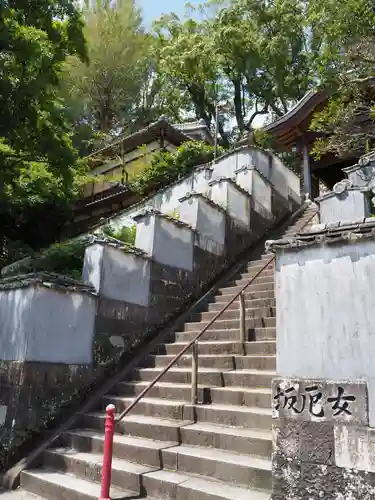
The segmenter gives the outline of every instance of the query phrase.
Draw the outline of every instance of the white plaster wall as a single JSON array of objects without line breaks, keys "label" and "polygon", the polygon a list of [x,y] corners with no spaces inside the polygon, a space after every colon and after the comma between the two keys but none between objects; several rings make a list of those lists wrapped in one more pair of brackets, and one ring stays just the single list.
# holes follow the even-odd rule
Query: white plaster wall
[{"label": "white plaster wall", "polygon": [[150,274],[150,262],[136,255],[124,252],[117,248],[106,246],[104,250],[104,254],[102,264],[100,294],[107,298],[131,303],[143,306],[148,306],[149,302]]},{"label": "white plaster wall", "polygon": [[228,203],[227,210],[230,216],[237,221],[238,221],[246,227],[249,228],[250,226],[250,197],[238,190],[234,185],[230,183],[226,183],[228,191]]},{"label": "white plaster wall", "polygon": [[277,157],[273,157],[272,160],[271,174],[269,178],[270,181],[275,188],[277,192],[281,195],[286,199],[288,199],[289,189],[289,171],[282,163]]},{"label": "white plaster wall", "polygon": [[245,165],[251,166],[252,162],[252,158],[251,151],[247,149],[241,150],[225,157],[217,162],[213,167],[213,172],[212,179],[216,179],[221,177],[225,177],[234,178],[236,170]]},{"label": "white plaster wall", "polygon": [[230,217],[244,225],[249,227],[250,223],[250,197],[239,191],[229,180],[223,180],[211,186],[211,199],[212,201],[226,210]]},{"label": "white plaster wall", "polygon": [[277,335],[277,375],[284,377],[299,377],[352,380],[363,379],[368,383],[369,393],[370,425],[375,426],[375,247],[375,241],[368,240],[357,244],[308,248],[295,252],[286,252],[277,256],[276,267]]},{"label": "white plaster wall", "polygon": [[249,149],[251,150],[253,161],[254,166],[256,166],[261,173],[268,179],[270,179],[271,175],[271,169],[272,157],[264,151],[253,148]]},{"label": "white plaster wall", "polygon": [[195,197],[191,197],[193,198],[188,198],[181,202],[178,207],[179,219],[189,225],[194,229],[198,228],[197,227],[198,216],[199,206],[199,200]]},{"label": "white plaster wall", "polygon": [[83,265],[82,280],[90,284],[94,287],[96,292],[99,293],[101,282],[101,276],[102,262],[104,250],[104,245],[94,244],[89,246],[85,250],[84,263]]},{"label": "white plaster wall", "polygon": [[136,232],[135,247],[145,252],[149,256],[153,256],[154,246],[154,235],[156,224],[155,216],[151,215],[147,215],[137,222]]},{"label": "white plaster wall", "polygon": [[96,299],[88,294],[68,291],[62,292],[42,287],[29,286],[29,287],[0,292],[0,345],[1,359],[5,361],[27,361],[72,364],[92,364],[92,347],[96,306]]},{"label": "white plaster wall", "polygon": [[[287,198],[289,189],[297,193],[296,197],[297,201],[300,200],[299,186],[299,178],[285,167],[279,159],[261,150],[249,147],[236,151],[220,159],[213,165],[212,180],[222,177],[234,178],[236,170],[245,165],[255,165],[266,178],[270,180],[285,198]],[[205,171],[204,170],[198,170],[186,178],[139,204],[111,219],[111,223],[116,227],[129,226],[134,224],[133,217],[143,209],[147,207],[152,207],[159,210],[164,213],[171,214],[178,208],[180,199],[193,190],[209,197],[210,189],[208,185],[209,180],[205,178]]]},{"label": "white plaster wall", "polygon": [[[271,199],[272,193],[272,189],[271,184],[264,179],[257,171],[254,171],[253,176],[253,199],[270,213],[272,212]],[[256,203],[255,208],[256,210]]]},{"label": "white plaster wall", "polygon": [[248,170],[243,170],[237,173],[236,176],[236,183],[244,190],[251,194],[253,193],[253,179],[254,169],[246,169]]},{"label": "white plaster wall", "polygon": [[370,216],[370,206],[363,193],[359,191],[347,191],[341,195],[335,195],[325,199],[320,202],[320,213],[321,223],[335,222],[341,220],[343,221],[354,220],[361,218]]},{"label": "white plaster wall", "polygon": [[223,181],[215,183],[215,184],[211,186],[211,188],[210,197],[212,201],[221,207],[226,210],[228,210],[229,199],[228,198],[228,182],[223,180]]},{"label": "white plaster wall", "polygon": [[221,211],[213,207],[203,200],[200,199],[198,205],[198,211],[197,224],[196,229],[203,235],[220,245],[224,245],[225,241],[226,223],[225,218],[225,214]]},{"label": "white plaster wall", "polygon": [[174,223],[160,217],[156,217],[154,237],[153,252],[152,256],[157,262],[185,270],[192,271],[193,267],[193,256],[194,236],[192,230],[186,227],[178,226]]},{"label": "white plaster wall", "polygon": [[210,190],[208,184],[209,180],[205,179],[205,172],[203,171],[198,171],[184,179],[182,181],[146,200],[142,203],[136,205],[125,212],[111,219],[111,223],[114,227],[119,228],[126,226],[130,226],[134,224],[133,217],[145,208],[150,207],[154,208],[166,214],[172,215],[175,210],[178,210],[179,204],[179,199],[183,198],[189,192],[194,191],[208,195]]},{"label": "white plaster wall", "polygon": [[[300,203],[301,199],[301,195],[300,178],[284,165],[282,161],[277,157],[273,155],[273,169],[279,171],[281,176],[283,176],[285,184],[288,186],[288,191],[290,196],[296,201]],[[277,187],[276,183],[274,187]],[[272,183],[272,176],[271,181]]]},{"label": "white plaster wall", "polygon": [[225,214],[221,211],[212,206],[203,199],[198,197],[185,199],[179,206],[179,219],[189,225],[200,233],[204,237],[222,245],[225,243]]}]

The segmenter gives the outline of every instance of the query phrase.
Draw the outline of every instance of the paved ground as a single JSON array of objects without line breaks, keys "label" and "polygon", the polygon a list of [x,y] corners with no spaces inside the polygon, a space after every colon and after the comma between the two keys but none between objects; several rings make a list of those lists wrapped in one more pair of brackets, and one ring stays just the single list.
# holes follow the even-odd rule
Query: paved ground
[{"label": "paved ground", "polygon": [[10,491],[12,492],[1,489],[0,490],[0,500],[40,500],[40,497],[38,497],[30,493],[20,490]]}]

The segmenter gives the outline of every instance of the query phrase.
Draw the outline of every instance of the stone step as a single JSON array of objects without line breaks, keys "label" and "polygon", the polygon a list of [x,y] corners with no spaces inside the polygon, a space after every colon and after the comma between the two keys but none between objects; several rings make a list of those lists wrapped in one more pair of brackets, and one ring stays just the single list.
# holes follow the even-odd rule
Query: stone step
[{"label": "stone step", "polygon": [[[21,486],[26,490],[40,496],[45,499],[52,500],[97,500],[100,495],[100,484],[92,481],[90,478],[84,479],[67,474],[61,471],[57,471],[46,469],[37,469],[33,470],[26,470],[21,473]],[[111,500],[130,498],[134,497],[134,492],[116,488],[111,486]]]},{"label": "stone step", "polygon": [[[199,367],[198,376],[198,383],[203,386],[215,386],[219,387],[224,386],[232,386],[234,385],[250,387],[270,387],[272,377],[276,376],[274,370],[240,369],[229,371],[212,368],[205,368]],[[160,381],[161,382],[183,384],[191,384],[191,369],[187,367],[185,368],[171,368],[164,374]],[[131,380],[128,379],[124,381],[144,381],[151,382],[164,369],[159,366],[154,368],[139,368],[134,371]],[[237,383],[233,381],[242,381]]]},{"label": "stone step", "polygon": [[[178,442],[161,441],[133,436],[126,436],[116,432],[114,436],[113,447],[113,456],[119,458],[140,464],[158,468],[162,467],[161,458],[161,449],[173,447],[179,444]],[[64,446],[66,446],[81,452],[103,454],[104,436],[103,430],[102,432],[91,429],[75,429],[64,434],[63,439]]]},{"label": "stone step", "polygon": [[[217,424],[262,429],[270,429],[271,425],[272,417],[271,407],[267,408],[260,408],[258,407],[212,404],[207,405],[201,404],[193,406],[183,401],[177,401],[165,399],[151,398],[145,397],[138,403],[132,411],[133,415],[151,416],[171,420],[173,419],[217,423]],[[103,398],[101,411],[104,413],[105,407],[109,404],[115,404],[118,414],[130,405],[134,398],[130,397],[121,397],[108,395]]]},{"label": "stone step", "polygon": [[[235,369],[236,363],[233,355],[218,354],[214,355],[209,354],[199,356],[199,366],[203,368],[212,368],[226,370],[230,370]],[[154,368],[163,368],[169,364],[176,357],[172,355],[150,355],[145,362],[145,367]],[[191,368],[192,364],[192,357],[190,353],[186,353],[173,366],[177,368]]]},{"label": "stone step", "polygon": [[[246,328],[263,328],[276,327],[276,317],[274,316],[272,317],[246,317]],[[208,331],[219,329],[219,330],[228,329],[239,328],[239,317],[235,319],[217,319],[213,324],[209,326]],[[209,324],[209,321],[198,321],[196,322],[188,322],[184,324],[184,332],[195,331],[200,331]]]},{"label": "stone step", "polygon": [[[272,370],[276,368],[276,358],[273,356],[252,356],[217,354],[209,354],[207,355],[200,355],[198,361],[200,367],[207,368],[213,368],[229,370],[250,368],[264,370]],[[153,355],[148,357],[145,363],[147,362],[147,367],[165,367],[176,357],[172,355]],[[192,367],[192,357],[190,353],[185,354],[176,362],[175,367]]]},{"label": "stone step", "polygon": [[[223,386],[223,370],[212,368],[206,368],[200,367],[198,373],[198,383],[207,386]],[[160,381],[163,382],[182,384],[191,382],[191,371],[189,367],[176,368],[172,366],[163,376]],[[126,381],[146,381],[150,382],[164,369],[160,367],[156,367],[152,368],[138,368],[134,370],[131,376],[127,377]]]},{"label": "stone step", "polygon": [[[229,284],[226,284],[230,287],[231,286],[240,286],[242,287],[248,284],[251,280],[245,276],[227,283]],[[258,284],[258,280],[259,278],[259,282],[264,283],[269,283],[269,282],[274,280],[274,274],[273,274],[269,276],[261,276],[261,277],[256,279],[253,283]]]},{"label": "stone step", "polygon": [[4,489],[0,487],[0,495],[2,496],[2,500],[43,500],[42,497],[36,495],[32,493],[18,487],[17,489],[9,491]]},{"label": "stone step", "polygon": [[244,277],[240,276],[237,278],[227,282],[226,287],[236,286],[237,285],[241,285],[243,286],[248,283],[253,279],[252,284],[257,285],[265,283],[266,284],[273,281],[274,279],[274,273],[272,273],[264,275],[262,273],[255,278],[254,279],[255,274],[254,272],[254,275],[249,278]]},{"label": "stone step", "polygon": [[[251,271],[248,271],[247,268],[248,266],[241,272],[237,275],[236,279],[251,279],[257,275],[260,277],[268,277],[273,278],[274,276],[274,267],[270,265],[271,266],[264,268],[261,272],[261,269],[265,266],[251,266]],[[261,273],[258,275],[259,271]]]},{"label": "stone step", "polygon": [[267,262],[263,259],[259,259],[255,260],[250,260],[247,265],[248,268],[254,270],[256,267],[257,269],[256,271],[260,270],[262,268],[269,269],[273,269],[273,262],[270,262],[269,266],[265,267],[265,266]]},{"label": "stone step", "polygon": [[262,261],[266,261],[272,258],[275,255],[271,252],[267,252],[269,253],[265,253],[261,255],[261,259]]},{"label": "stone step", "polygon": [[143,475],[144,488],[149,492],[150,491],[158,498],[162,500],[246,500],[270,500],[270,493],[265,491],[251,490],[250,489],[236,486],[209,478],[205,478],[198,476],[192,476],[186,473],[162,470]]},{"label": "stone step", "polygon": [[[267,306],[251,308],[247,308],[245,303],[246,318],[255,318],[272,317],[276,315],[276,307]],[[192,322],[209,321],[213,319],[218,312],[219,311],[206,311],[208,312],[195,313],[191,315],[190,321]],[[227,320],[234,319],[239,320],[240,313],[239,308],[239,304],[237,303],[236,308],[228,309],[221,314],[217,321],[222,320]]]},{"label": "stone step", "polygon": [[[95,453],[91,452],[87,453],[78,451],[70,448],[61,448],[49,449],[43,453],[44,466],[59,471],[68,473],[85,480],[100,483],[101,479],[103,454],[99,453]],[[142,487],[142,475],[160,468],[151,467],[134,463],[126,460],[113,457],[112,464],[112,477],[111,484],[116,488],[129,490],[139,494],[143,494]]]},{"label": "stone step", "polygon": [[[191,401],[191,384],[180,384],[161,382],[155,385],[147,394],[147,397],[151,398],[173,400],[178,401],[182,401],[189,404]],[[149,386],[149,382],[120,382],[115,386],[113,394],[120,397],[129,397],[133,398],[139,395],[145,388]],[[203,402],[207,403],[211,402],[210,396],[211,387],[203,386],[198,386],[198,399],[199,403]]]},{"label": "stone step", "polygon": [[[163,399],[145,396],[135,407],[132,411],[132,413],[148,416],[153,416],[165,419],[188,420],[194,420],[193,410],[190,404],[184,401],[179,400]],[[135,397],[129,396],[119,396],[108,394],[102,399],[101,409],[104,413],[107,404],[114,404],[118,413],[124,411],[133,401]]]},{"label": "stone step", "polygon": [[190,425],[182,427],[180,430],[182,443],[191,446],[203,446],[251,455],[267,458],[271,458],[272,448],[272,434],[271,430],[250,429],[235,427],[226,427],[215,424],[207,423],[195,423]]},{"label": "stone step", "polygon": [[[236,427],[227,427],[213,423],[200,422],[196,423],[187,421],[166,420],[155,417],[147,417],[139,415],[129,415],[120,422],[117,430],[123,433],[122,435],[116,434],[114,442],[116,447],[115,454],[122,453],[118,447],[119,438],[122,437],[126,440],[134,440],[134,443],[141,442],[142,451],[146,449],[146,445],[150,445],[149,452],[152,457],[146,460],[154,462],[145,465],[152,465],[156,464],[155,447],[161,449],[170,447],[171,442],[168,438],[178,438],[181,443],[193,446],[204,446],[258,456],[270,457],[272,448],[272,435],[271,430],[251,429]],[[87,432],[90,438],[92,433],[95,438],[102,440],[105,417],[104,413],[92,413],[85,415],[87,421],[91,423],[89,431],[81,428],[70,432],[75,434],[74,441],[82,438],[77,434],[83,434],[83,440]],[[131,461],[143,460],[135,449],[131,456]],[[152,436],[158,436],[157,446],[151,444],[153,440]],[[98,442],[99,449],[95,447],[93,451],[101,450],[102,443]],[[163,438],[164,442],[159,440]],[[123,444],[120,446],[128,446]],[[129,447],[129,451],[133,449]]]},{"label": "stone step", "polygon": [[285,232],[282,236],[282,238],[287,238],[296,234],[299,230],[298,228],[293,227],[293,228]]},{"label": "stone step", "polygon": [[[234,341],[198,341],[198,353],[204,355],[236,354],[243,355],[257,355],[261,356],[276,355],[276,343],[274,340],[270,341],[261,341],[247,342],[243,343]],[[162,355],[177,355],[187,344],[187,342],[176,342],[168,344],[162,344],[157,347],[156,353]]]},{"label": "stone step", "polygon": [[[247,294],[251,292],[257,292],[274,291],[274,281],[269,278],[267,282],[263,282],[259,284],[250,284],[245,292]],[[232,296],[236,294],[242,290],[244,286],[227,286],[219,289],[217,293],[219,295]]]},{"label": "stone step", "polygon": [[[260,290],[253,291],[249,290],[250,286],[244,293],[245,301],[249,300],[260,299],[275,299],[274,289],[270,290],[258,291]],[[224,295],[220,293],[213,297],[211,302],[216,303],[226,304],[238,293],[232,292]]]},{"label": "stone step", "polygon": [[[267,388],[251,388],[251,389],[240,387],[214,387],[198,386],[198,402],[205,404],[223,404],[251,406],[258,406],[264,408],[269,408],[271,400],[271,391]],[[152,398],[182,401],[189,404],[191,401],[191,384],[174,384],[161,382],[156,384],[147,394],[147,397]],[[120,397],[136,397],[150,384],[147,382],[120,382],[114,389],[113,394]]]},{"label": "stone step", "polygon": [[[240,340],[240,332],[238,328],[208,330],[200,336],[200,341],[231,341],[235,342]],[[248,328],[246,337],[248,337],[246,341],[259,340],[276,340],[276,328],[270,328]],[[193,339],[201,330],[194,330],[196,331],[180,332],[175,333],[175,342],[187,342]]]},{"label": "stone step", "polygon": [[[125,435],[137,436],[142,438],[153,439],[157,436],[158,440],[167,441],[169,442],[174,441],[180,442],[180,428],[193,423],[192,420],[167,419],[154,416],[138,415],[140,414],[132,413],[122,419],[116,426],[117,431]],[[102,410],[85,414],[81,414],[78,424],[83,428],[88,428],[103,432],[105,419],[105,414]]]},{"label": "stone step", "polygon": [[[276,298],[261,298],[259,299],[253,299],[245,300],[245,309],[252,309],[274,307],[276,306]],[[224,300],[223,303],[219,302],[213,302],[208,305],[208,312],[217,312],[221,310],[225,302]],[[239,302],[237,299],[233,304],[232,303],[226,311],[233,311],[231,310],[239,311]],[[223,296],[218,296],[221,297]]]},{"label": "stone step", "polygon": [[253,388],[239,387],[233,386],[235,387],[227,387],[211,388],[208,390],[211,403],[218,404],[255,407],[264,408],[269,408],[271,403],[271,388]]},{"label": "stone step", "polygon": [[202,447],[193,447],[185,445],[181,445],[174,448],[170,448],[162,451],[164,467],[167,469],[181,471],[193,474],[198,474],[235,485],[248,487],[270,489],[272,489],[271,460],[259,457],[255,457],[241,454],[237,454],[227,451]]},{"label": "stone step", "polygon": [[[260,284],[267,284],[274,281],[274,273],[272,273],[268,275],[263,276],[263,272],[257,278],[253,279],[253,277],[249,278],[245,276],[239,276],[235,279],[231,280],[226,283],[226,287],[239,286],[243,287],[244,286],[248,284],[249,284],[249,286]],[[248,273],[243,273],[246,274]]]},{"label": "stone step", "polygon": [[245,369],[240,370],[236,370],[225,372],[223,374],[224,387],[233,387],[264,388],[271,388],[272,379],[276,376],[276,371],[272,370],[265,370]]}]

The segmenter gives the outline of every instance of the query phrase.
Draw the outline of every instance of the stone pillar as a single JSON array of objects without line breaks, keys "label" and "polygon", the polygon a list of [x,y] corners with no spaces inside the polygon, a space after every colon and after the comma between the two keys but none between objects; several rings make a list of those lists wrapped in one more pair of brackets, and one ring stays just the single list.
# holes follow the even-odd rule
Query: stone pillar
[{"label": "stone pillar", "polygon": [[[217,273],[218,269],[223,269],[232,256],[234,257],[237,247],[229,249],[226,245],[228,234],[231,228],[228,215],[224,209],[202,194],[194,193],[187,193],[180,201],[179,214],[180,220],[188,224],[195,231],[194,236],[194,248],[193,261],[196,291],[201,294],[203,287],[211,283]],[[232,255],[228,255],[230,251]]]},{"label": "stone pillar", "polygon": [[135,246],[139,249],[143,251],[156,262],[180,269],[184,269],[191,272],[193,268],[193,250],[194,232],[187,224],[172,217],[165,215],[158,211],[153,209],[146,210],[133,217],[137,224],[136,239]]},{"label": "stone pillar", "polygon": [[320,189],[319,178],[315,175],[312,174],[311,177],[311,191],[312,191],[311,195],[311,199],[314,200],[320,195]]},{"label": "stone pillar", "polygon": [[136,248],[128,247],[97,238],[95,238],[92,243],[86,248],[83,269],[83,280],[94,287],[98,295],[113,300],[137,304],[144,307],[148,307],[149,299],[150,261],[145,254]]},{"label": "stone pillar", "polygon": [[255,167],[244,166],[237,170],[236,171],[236,183],[244,190],[252,196],[252,209],[261,215],[266,219],[273,219],[272,214],[272,185],[269,180],[262,175]]},{"label": "stone pillar", "polygon": [[125,349],[129,348],[140,339],[144,331],[149,325],[149,317],[151,261],[141,250],[108,241],[96,237],[86,249],[83,270],[83,280],[91,284],[95,289],[98,295],[98,304],[95,322],[95,363],[103,363],[103,361],[121,353]]},{"label": "stone pillar", "polygon": [[245,227],[250,228],[250,221],[251,199],[249,193],[240,188],[238,184],[231,179],[222,177],[214,180],[209,183],[211,190],[210,198],[215,203],[223,208],[233,220]]},{"label": "stone pillar", "polygon": [[267,247],[276,253],[277,350],[277,378],[273,381],[272,398],[274,423],[273,428],[273,489],[272,500],[311,500],[330,499],[371,500],[375,494],[375,415],[375,315],[375,291],[373,277],[375,273],[375,219],[368,219],[364,222],[319,224],[306,233],[290,239],[268,242]]},{"label": "stone pillar", "polygon": [[311,167],[309,153],[307,145],[303,145],[302,151],[303,157],[302,167],[303,175],[303,193],[305,197],[305,199],[311,199],[312,193],[312,184]]},{"label": "stone pillar", "polygon": [[195,231],[189,226],[183,222],[153,209],[148,209],[133,217],[137,224],[136,239],[136,247],[146,252],[151,259],[150,282],[149,325],[159,324],[170,314],[177,312],[191,297],[197,290],[197,277],[194,272],[194,247]]},{"label": "stone pillar", "polygon": [[208,198],[201,194],[192,192],[193,193],[187,193],[184,197],[180,199],[179,214],[179,220],[189,225],[193,230],[197,231],[202,238],[196,238],[196,244],[200,245],[200,240],[204,239],[208,249],[213,253],[219,255],[224,254],[225,248],[226,226],[226,213],[224,209],[214,203]]}]

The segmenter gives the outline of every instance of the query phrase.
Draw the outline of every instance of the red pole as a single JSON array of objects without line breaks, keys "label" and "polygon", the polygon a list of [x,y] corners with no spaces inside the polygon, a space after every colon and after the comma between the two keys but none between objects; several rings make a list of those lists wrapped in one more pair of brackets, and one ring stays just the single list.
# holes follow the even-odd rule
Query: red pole
[{"label": "red pole", "polygon": [[115,406],[111,404],[106,407],[105,433],[104,442],[103,463],[102,467],[102,471],[101,492],[99,500],[110,500],[110,487],[111,483],[112,461],[113,440],[115,423]]}]

